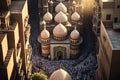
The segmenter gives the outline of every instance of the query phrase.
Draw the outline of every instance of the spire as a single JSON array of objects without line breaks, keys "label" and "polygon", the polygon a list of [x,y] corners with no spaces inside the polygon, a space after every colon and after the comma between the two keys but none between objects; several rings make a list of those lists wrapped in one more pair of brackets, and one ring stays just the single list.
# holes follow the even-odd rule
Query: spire
[{"label": "spire", "polygon": [[46,28],[46,22],[44,20],[45,24],[43,24],[45,30]]},{"label": "spire", "polygon": [[75,25],[74,30],[77,30],[77,27]]},{"label": "spire", "polygon": [[62,69],[62,64],[60,64],[59,67],[59,69]]}]

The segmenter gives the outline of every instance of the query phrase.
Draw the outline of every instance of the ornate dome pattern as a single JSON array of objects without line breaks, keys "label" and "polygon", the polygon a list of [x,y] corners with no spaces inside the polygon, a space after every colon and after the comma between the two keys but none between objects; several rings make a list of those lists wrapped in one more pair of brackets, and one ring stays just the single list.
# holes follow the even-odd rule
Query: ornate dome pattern
[{"label": "ornate dome pattern", "polygon": [[71,33],[70,35],[71,39],[75,40],[79,39],[80,35],[80,34],[75,28]]},{"label": "ornate dome pattern", "polygon": [[61,38],[66,36],[67,34],[67,30],[65,26],[60,23],[53,29],[53,35],[56,37],[61,37]]},{"label": "ornate dome pattern", "polygon": [[53,18],[52,14],[50,12],[46,12],[44,16],[43,17],[44,20],[47,21],[51,21]]},{"label": "ornate dome pattern", "polygon": [[71,16],[71,20],[76,21],[80,20],[80,15],[76,12],[74,12]]},{"label": "ornate dome pattern", "polygon": [[54,71],[50,77],[49,80],[72,80],[71,76],[67,73],[69,72],[66,72],[66,71],[62,69],[57,69],[59,70]]},{"label": "ornate dome pattern", "polygon": [[68,21],[68,17],[61,11],[55,16],[55,19],[54,17],[55,22],[61,23],[66,22]]},{"label": "ornate dome pattern", "polygon": [[61,2],[55,7],[55,10],[57,13],[61,11],[65,13],[67,12],[67,9],[65,5]]}]

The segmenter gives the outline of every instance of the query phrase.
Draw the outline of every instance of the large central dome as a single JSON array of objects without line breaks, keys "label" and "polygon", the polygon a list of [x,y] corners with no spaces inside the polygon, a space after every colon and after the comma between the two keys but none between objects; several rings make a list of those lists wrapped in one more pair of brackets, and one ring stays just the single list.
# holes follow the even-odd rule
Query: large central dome
[{"label": "large central dome", "polygon": [[60,36],[61,38],[66,36],[67,34],[67,30],[65,26],[63,24],[59,23],[53,30],[53,34],[54,36],[59,38]]},{"label": "large central dome", "polygon": [[63,69],[59,69],[55,71],[54,71],[50,77],[49,80],[72,80],[71,76],[64,70]]},{"label": "large central dome", "polygon": [[56,37],[60,37],[58,38],[62,37],[61,38],[66,36],[67,34],[67,30],[65,26],[60,23],[53,29],[53,35]]}]

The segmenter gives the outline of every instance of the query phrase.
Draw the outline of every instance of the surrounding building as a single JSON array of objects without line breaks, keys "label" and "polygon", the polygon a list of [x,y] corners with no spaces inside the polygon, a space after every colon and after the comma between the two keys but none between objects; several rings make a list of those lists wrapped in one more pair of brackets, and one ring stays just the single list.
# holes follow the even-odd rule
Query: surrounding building
[{"label": "surrounding building", "polygon": [[120,27],[120,7],[119,9],[120,1],[118,0],[102,0],[101,6],[102,6],[101,10],[102,14],[101,13],[102,18],[101,16],[100,29],[100,36],[98,37],[99,43],[99,51],[97,59],[98,59],[98,76],[99,80],[118,80],[120,79],[119,75],[120,77],[119,67],[120,67],[119,63],[120,65],[119,56],[120,58],[119,52],[120,54],[120,43],[119,45],[120,39],[120,31],[119,33]]},{"label": "surrounding building", "polygon": [[[31,74],[31,70],[32,66],[30,62],[30,60],[31,48],[29,43],[30,27],[28,24],[28,18],[27,5],[27,1],[18,1],[4,0],[3,4],[0,3],[0,45],[1,43],[0,52],[0,76],[1,80],[23,80],[29,78]],[[5,74],[2,73],[4,72]],[[0,1],[1,3],[1,0]]]},{"label": "surrounding building", "polygon": [[115,25],[119,25],[117,24],[120,23],[120,0],[109,0],[105,1],[107,0],[101,0],[103,1],[102,6],[103,6],[102,11],[102,17],[101,18],[106,27],[107,27],[120,28]]}]

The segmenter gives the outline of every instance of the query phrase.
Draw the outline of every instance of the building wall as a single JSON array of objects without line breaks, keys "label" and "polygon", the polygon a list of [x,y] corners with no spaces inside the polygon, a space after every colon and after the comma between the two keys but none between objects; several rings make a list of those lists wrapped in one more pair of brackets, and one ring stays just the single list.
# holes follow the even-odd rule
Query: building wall
[{"label": "building wall", "polygon": [[106,53],[105,52],[106,56],[108,56],[108,60],[110,64],[111,63],[112,55],[112,46],[107,33],[105,29],[105,27],[101,21],[101,28],[100,32],[101,30],[100,34],[100,38],[102,46],[104,49]]},{"label": "building wall", "polygon": [[[117,17],[117,22],[120,22],[120,1],[119,0],[115,0],[112,2],[103,2],[102,16],[102,21],[105,23],[106,27],[112,27],[113,23],[116,23],[116,19]],[[107,14],[111,15],[111,19],[110,20],[106,20],[106,18]]]},{"label": "building wall", "polygon": [[0,52],[0,54],[4,55],[1,57],[3,57],[3,61],[5,61],[5,58],[7,54],[8,48],[7,36],[6,34],[3,38],[3,40],[2,40],[0,48],[1,48],[2,52]]},{"label": "building wall", "polygon": [[119,61],[120,56],[120,52],[119,48],[118,50],[113,48],[113,44],[112,44],[107,32],[108,29],[106,28],[105,27],[103,23],[101,22],[100,30],[101,28],[100,32],[101,30],[100,35],[99,42],[100,46],[99,46],[98,61],[98,76],[100,79],[101,80],[118,80],[120,79],[119,75],[120,77],[120,67],[119,69],[120,65],[119,66],[120,62],[120,59]]},{"label": "building wall", "polygon": [[[19,28],[19,32],[21,47],[21,55],[20,55],[22,59],[23,63],[22,69],[23,68],[26,74],[26,53],[25,49],[26,51],[25,46],[25,32],[24,34],[25,28],[24,24],[25,22],[25,17],[29,16],[28,15],[28,10],[26,9],[28,9],[27,5],[27,1],[22,1],[21,0],[21,4],[23,2],[23,4],[24,5],[20,6],[22,10],[18,10],[18,12],[14,12],[14,9],[12,13],[11,11],[11,18],[12,16],[15,20],[16,22],[17,20]],[[17,7],[17,2],[15,4]],[[15,9],[15,11],[16,11],[16,10]]]},{"label": "building wall", "polygon": [[[114,10],[112,9],[103,9],[102,12],[102,19],[101,17],[102,21],[108,22],[112,22],[113,20]],[[110,20],[106,20],[106,15],[109,15],[107,14],[111,15],[111,19]]]},{"label": "building wall", "polygon": [[11,77],[13,70],[14,63],[13,58],[13,51],[9,60],[8,65],[6,69],[7,69],[8,80],[12,79],[11,78]]}]

